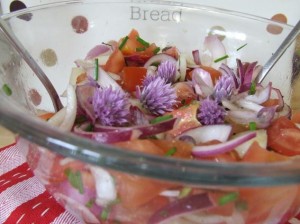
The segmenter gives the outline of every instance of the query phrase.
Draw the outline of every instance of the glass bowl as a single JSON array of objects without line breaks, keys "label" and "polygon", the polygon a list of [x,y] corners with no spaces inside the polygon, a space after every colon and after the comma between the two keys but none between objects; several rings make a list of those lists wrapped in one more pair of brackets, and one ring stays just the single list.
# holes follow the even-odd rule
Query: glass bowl
[{"label": "glass bowl", "polygon": [[[65,208],[72,210],[86,223],[99,223],[103,221],[112,223],[284,223],[296,214],[300,207],[300,165],[297,155],[283,161],[253,163],[249,162],[216,161],[200,159],[196,160],[152,155],[141,151],[123,150],[122,145],[103,144],[47,124],[38,117],[45,112],[55,112],[55,108],[47,91],[35,74],[35,68],[29,66],[10,43],[6,36],[1,31],[1,61],[0,84],[2,88],[0,96],[0,121],[2,125],[19,134],[17,143],[21,146],[31,168],[46,187]],[[175,45],[186,58],[193,58],[192,53],[195,49],[202,49],[206,36],[214,36],[226,48],[226,58],[228,67],[236,67],[236,59],[248,62],[257,61],[259,65],[263,65],[291,30],[291,26],[262,18],[231,11],[178,2],[152,1],[106,2],[102,1],[68,1],[35,7],[4,15],[2,19],[12,30],[20,45],[43,70],[61,97],[62,104],[67,106],[66,92],[74,62],[85,58],[88,51],[96,45],[124,37],[134,28],[144,39],[159,46],[161,50]],[[293,75],[293,58],[296,44],[292,44],[286,51],[264,81],[263,86],[272,81],[272,87],[280,89],[287,105],[292,106],[292,99],[299,90],[293,89],[293,83],[297,81],[297,76]],[[149,139],[143,142],[141,147],[152,146]]]}]

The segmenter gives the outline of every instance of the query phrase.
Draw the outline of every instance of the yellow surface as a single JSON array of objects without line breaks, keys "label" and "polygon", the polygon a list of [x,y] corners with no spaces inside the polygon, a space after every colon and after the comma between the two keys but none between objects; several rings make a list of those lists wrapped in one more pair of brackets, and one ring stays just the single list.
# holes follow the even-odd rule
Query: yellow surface
[{"label": "yellow surface", "polygon": [[13,133],[6,129],[0,126],[0,148],[5,147],[3,146],[9,145],[15,142],[15,135]]}]

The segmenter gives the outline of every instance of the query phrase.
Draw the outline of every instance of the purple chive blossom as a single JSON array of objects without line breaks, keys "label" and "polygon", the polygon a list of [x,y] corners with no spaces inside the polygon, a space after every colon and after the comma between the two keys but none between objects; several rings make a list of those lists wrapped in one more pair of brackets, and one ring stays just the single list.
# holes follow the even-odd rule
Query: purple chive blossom
[{"label": "purple chive blossom", "polygon": [[221,102],[223,98],[224,99],[229,99],[233,92],[235,88],[234,78],[232,76],[225,74],[223,74],[219,80],[217,82],[214,88],[214,96],[217,102]]},{"label": "purple chive blossom", "polygon": [[88,82],[89,85],[97,88],[100,86],[96,80],[92,77],[91,76],[87,76]]},{"label": "purple chive blossom", "polygon": [[92,100],[92,104],[94,109],[96,119],[100,124],[108,126],[122,126],[128,123],[129,119],[130,112],[129,108],[130,104],[127,95],[123,92],[119,90],[114,90],[110,87],[106,88],[97,88],[94,93]]},{"label": "purple chive blossom", "polygon": [[143,81],[143,86],[147,86],[152,82],[158,77],[160,77],[155,74],[150,74],[148,75],[147,75]]},{"label": "purple chive blossom", "polygon": [[141,91],[138,87],[138,91],[137,95],[143,106],[146,109],[150,112],[156,115],[161,115],[165,113],[165,112],[172,111],[172,109],[174,105],[177,101],[176,100],[177,96],[174,88],[162,78],[158,76],[154,79],[145,85]]},{"label": "purple chive blossom", "polygon": [[224,121],[226,113],[225,109],[221,106],[219,105],[217,101],[207,98],[202,101],[200,107],[199,106],[199,111],[197,115],[198,120],[204,125],[222,124]]},{"label": "purple chive blossom", "polygon": [[176,75],[176,64],[172,62],[168,61],[163,61],[158,67],[157,71],[157,75],[165,79],[167,83],[173,83],[175,81]]}]

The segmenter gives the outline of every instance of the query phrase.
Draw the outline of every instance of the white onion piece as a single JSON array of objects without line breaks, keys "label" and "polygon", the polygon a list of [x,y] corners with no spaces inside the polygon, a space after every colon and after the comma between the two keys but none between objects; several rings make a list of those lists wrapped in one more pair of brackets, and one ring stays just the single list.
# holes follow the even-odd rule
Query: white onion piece
[{"label": "white onion piece", "polygon": [[96,67],[95,66],[95,62],[94,61],[86,60],[79,59],[75,60],[75,62],[76,66],[84,69],[85,70],[92,68]]},{"label": "white onion piece", "polygon": [[91,166],[90,169],[95,181],[96,195],[96,204],[101,206],[105,206],[112,202],[112,201],[116,200],[117,196],[116,186],[115,186],[113,177],[105,170],[99,167],[97,167]]},{"label": "white onion piece", "polygon": [[49,124],[56,127],[59,127],[63,121],[66,114],[66,107],[63,107],[63,108],[53,115],[47,122]]},{"label": "white onion piece", "polygon": [[290,119],[292,114],[292,111],[290,106],[284,103],[284,105],[281,111],[278,112],[274,115],[277,117],[285,116],[286,117]]},{"label": "white onion piece", "polygon": [[213,140],[217,140],[223,142],[227,141],[231,133],[232,129],[231,125],[219,124],[217,125],[206,125],[191,129],[181,134],[181,135],[177,137],[180,138],[183,136],[189,136],[193,138],[197,144],[210,141]]},{"label": "white onion piece", "polygon": [[202,96],[205,97],[212,95],[214,91],[213,86],[213,82],[211,77],[209,73],[206,71],[200,68],[197,68],[193,70],[192,74],[192,78],[195,90],[195,91],[197,94]]},{"label": "white onion piece", "polygon": [[157,54],[151,57],[144,65],[145,68],[147,68],[153,64],[153,63],[160,62],[160,63],[165,61],[169,61],[173,63],[176,63],[176,59],[171,56],[168,55],[163,53],[159,53],[161,54]]},{"label": "white onion piece", "polygon": [[246,133],[236,138],[235,138],[223,143],[213,145],[199,146],[194,146],[192,150],[192,154],[197,157],[213,156],[219,154],[225,153],[230,151],[234,149],[234,148],[251,139],[255,137],[256,136],[256,132],[248,132],[250,133]]},{"label": "white onion piece", "polygon": [[[224,46],[221,41],[220,41],[216,35],[210,35],[205,38],[203,47],[203,51],[204,52],[200,52],[200,59],[203,65],[210,66],[216,69],[218,69],[222,63],[226,64],[227,62],[227,60],[225,59],[219,62],[215,63],[214,60],[215,60],[222,57],[226,55],[226,51]],[[210,53],[211,55],[211,57],[210,62],[207,57]],[[207,50],[209,53],[208,55]],[[202,57],[201,54],[202,53]]]},{"label": "white onion piece", "polygon": [[[240,158],[243,158],[252,144],[252,143],[256,141],[260,146],[260,147],[265,148],[267,147],[267,134],[266,130],[262,129],[254,131],[256,132],[256,137],[255,137],[236,147],[235,146],[235,150],[238,154]],[[239,134],[238,134],[234,137],[238,137],[241,135]],[[251,132],[250,130],[249,132]]]},{"label": "white onion piece", "polygon": [[71,75],[69,80],[69,84],[73,85],[74,87],[77,83],[77,80],[78,76],[85,73],[85,70],[82,68],[74,67],[73,69],[72,67]]},{"label": "white onion piece", "polygon": [[240,110],[240,108],[236,105],[231,102],[231,101],[224,99],[222,101],[222,105],[226,108],[230,110]]},{"label": "white onion piece", "polygon": [[76,96],[75,89],[72,85],[69,85],[67,89],[67,102],[66,111],[64,119],[60,125],[59,124],[59,128],[65,131],[71,131],[72,128],[76,118],[77,108],[77,100]]},{"label": "white onion piece", "polygon": [[244,99],[240,99],[242,100],[238,100],[236,103],[241,107],[245,109],[248,109],[253,111],[258,112],[262,109],[264,108],[264,107],[258,104],[251,101],[246,100]]},{"label": "white onion piece", "polygon": [[180,79],[178,80],[183,81],[184,81],[186,77],[187,63],[186,56],[184,54],[180,54],[179,59],[179,67]]},{"label": "white onion piece", "polygon": [[272,85],[270,82],[266,87],[262,88],[257,88],[255,94],[251,95],[247,95],[244,99],[248,101],[255,102],[253,103],[261,104],[268,100],[270,97],[272,86]]},{"label": "white onion piece", "polygon": [[179,197],[180,193],[180,191],[178,190],[166,190],[162,192],[161,191],[160,196],[169,197]]}]

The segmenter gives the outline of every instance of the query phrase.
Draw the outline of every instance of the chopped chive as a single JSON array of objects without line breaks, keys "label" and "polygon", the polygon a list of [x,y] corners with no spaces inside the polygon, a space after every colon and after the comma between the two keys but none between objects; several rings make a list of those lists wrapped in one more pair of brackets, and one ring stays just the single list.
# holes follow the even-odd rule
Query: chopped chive
[{"label": "chopped chive", "polygon": [[12,95],[12,91],[10,87],[6,84],[5,83],[2,87],[2,89],[5,93],[7,96],[11,96]]},{"label": "chopped chive", "polygon": [[176,147],[173,147],[169,149],[165,154],[165,156],[172,156],[176,153],[177,149]]},{"label": "chopped chive", "polygon": [[64,172],[65,175],[67,176],[68,180],[72,187],[73,187],[78,190],[80,194],[83,194],[84,193],[84,189],[81,175],[80,171],[72,172],[73,171],[69,168],[67,168]]},{"label": "chopped chive", "polygon": [[150,45],[149,43],[138,36],[137,35],[136,40],[144,46],[147,47],[151,46]]},{"label": "chopped chive", "polygon": [[256,122],[249,122],[249,130],[254,131],[256,130],[257,126],[256,127]]},{"label": "chopped chive", "polygon": [[107,220],[109,215],[109,209],[107,208],[103,208],[103,209],[100,216],[101,218],[101,220]]},{"label": "chopped chive", "polygon": [[218,203],[220,206],[225,205],[229,203],[237,200],[239,196],[239,193],[237,192],[232,192],[230,193],[229,193],[219,198]]},{"label": "chopped chive", "polygon": [[160,51],[160,47],[158,47],[154,49],[153,52],[154,55],[158,53]]},{"label": "chopped chive", "polygon": [[153,66],[158,67],[160,64],[160,62],[154,62],[150,65]]},{"label": "chopped chive", "polygon": [[180,191],[179,198],[183,198],[187,196],[191,193],[192,189],[193,188],[187,187],[185,187]]},{"label": "chopped chive", "polygon": [[252,82],[249,90],[249,95],[254,95],[256,91],[256,86],[255,82]]},{"label": "chopped chive", "polygon": [[241,50],[243,48],[247,45],[247,43],[243,45],[238,48],[237,47],[237,51]]},{"label": "chopped chive", "polygon": [[95,80],[98,81],[99,75],[99,61],[97,57],[95,60]]},{"label": "chopped chive", "polygon": [[226,59],[230,56],[227,55],[225,55],[221,57],[214,60],[214,63],[216,63]]},{"label": "chopped chive", "polygon": [[146,51],[144,50],[147,48],[143,47],[138,47],[137,49],[136,47],[136,52]]},{"label": "chopped chive", "polygon": [[91,208],[94,204],[95,203],[95,199],[93,198],[89,200],[85,205],[87,208]]},{"label": "chopped chive", "polygon": [[158,117],[157,117],[151,120],[150,119],[150,124],[154,124],[162,122],[170,119],[173,118],[173,115],[166,115]]},{"label": "chopped chive", "polygon": [[85,131],[90,132],[91,132],[95,129],[94,128],[93,124],[89,124],[85,129]]},{"label": "chopped chive", "polygon": [[122,41],[119,47],[119,50],[121,50],[124,46],[129,38],[128,36],[125,36]]}]

